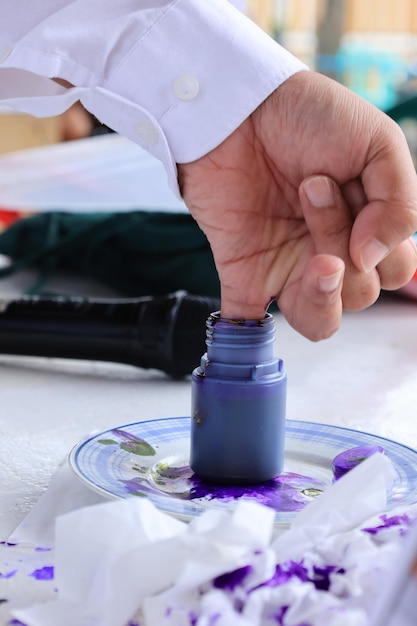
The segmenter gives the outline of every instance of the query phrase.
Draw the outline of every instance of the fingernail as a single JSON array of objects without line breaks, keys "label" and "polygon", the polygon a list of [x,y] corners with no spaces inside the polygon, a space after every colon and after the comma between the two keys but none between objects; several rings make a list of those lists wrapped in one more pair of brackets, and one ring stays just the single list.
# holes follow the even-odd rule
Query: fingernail
[{"label": "fingernail", "polygon": [[330,275],[326,276],[319,276],[318,281],[319,289],[324,292],[328,293],[336,290],[339,286],[341,282],[343,273],[343,269],[340,270]]},{"label": "fingernail", "polygon": [[309,200],[312,205],[319,208],[324,207],[329,207],[335,205],[335,197],[333,185],[326,176],[317,176],[306,181],[303,186],[305,192]]},{"label": "fingernail", "polygon": [[375,268],[381,260],[388,254],[389,250],[386,246],[376,239],[374,239],[364,246],[361,252],[361,264],[365,272],[368,272]]}]

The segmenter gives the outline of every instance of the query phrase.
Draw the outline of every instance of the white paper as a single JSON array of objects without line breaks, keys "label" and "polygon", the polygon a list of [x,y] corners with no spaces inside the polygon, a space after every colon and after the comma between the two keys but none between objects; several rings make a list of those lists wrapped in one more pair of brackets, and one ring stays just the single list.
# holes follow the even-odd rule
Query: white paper
[{"label": "white paper", "polygon": [[73,474],[65,458],[64,463],[60,466],[50,483],[47,489],[30,512],[26,516],[8,538],[10,543],[23,543],[32,544],[38,547],[47,548],[54,546],[55,522],[58,516],[83,507],[107,501],[104,497],[88,488]]},{"label": "white paper", "polygon": [[59,517],[56,526],[56,582],[59,592],[57,601],[15,611],[15,616],[29,626],[125,626],[129,623],[150,626],[291,626],[306,624],[310,626],[368,626],[368,615],[386,573],[402,547],[402,535],[410,528],[412,516],[417,517],[415,508],[385,513],[388,495],[396,476],[392,464],[384,455],[374,455],[344,476],[299,515],[291,528],[271,543],[274,514],[272,510],[252,502],[238,501],[233,511],[209,510],[187,524],[160,512],[146,498],[132,498],[84,508]]}]

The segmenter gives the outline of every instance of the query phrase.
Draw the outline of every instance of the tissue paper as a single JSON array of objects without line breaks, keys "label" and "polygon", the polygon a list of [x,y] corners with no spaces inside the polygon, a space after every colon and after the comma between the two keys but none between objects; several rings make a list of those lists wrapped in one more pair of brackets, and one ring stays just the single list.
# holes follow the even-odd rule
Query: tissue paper
[{"label": "tissue paper", "polygon": [[274,511],[256,503],[239,501],[233,511],[209,510],[187,524],[158,511],[151,502],[143,498],[134,498],[87,507],[59,517],[56,526],[56,580],[59,598],[55,601],[16,611],[15,616],[28,626],[214,626],[349,626],[367,626],[370,607],[379,591],[380,582],[401,548],[402,540],[417,514],[417,510],[386,511],[388,493],[395,479],[392,463],[384,455],[376,454],[351,471],[304,509],[289,530],[272,540]]}]

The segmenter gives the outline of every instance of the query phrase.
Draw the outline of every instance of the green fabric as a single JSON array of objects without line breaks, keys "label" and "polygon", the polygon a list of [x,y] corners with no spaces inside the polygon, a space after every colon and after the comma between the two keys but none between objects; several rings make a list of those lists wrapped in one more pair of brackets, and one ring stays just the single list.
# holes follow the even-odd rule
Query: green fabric
[{"label": "green fabric", "polygon": [[220,291],[219,282],[210,247],[204,234],[190,215],[183,213],[136,211],[128,213],[97,213],[77,214],[55,211],[25,218],[17,222],[0,235],[0,253],[11,258],[13,262],[10,266],[0,270],[0,278],[28,268],[36,268],[39,272],[39,280],[30,288],[29,293],[39,293],[47,279],[60,271],[66,271],[96,280],[116,290],[122,295],[129,297],[148,295],[163,295],[181,289],[195,294],[219,297]]}]

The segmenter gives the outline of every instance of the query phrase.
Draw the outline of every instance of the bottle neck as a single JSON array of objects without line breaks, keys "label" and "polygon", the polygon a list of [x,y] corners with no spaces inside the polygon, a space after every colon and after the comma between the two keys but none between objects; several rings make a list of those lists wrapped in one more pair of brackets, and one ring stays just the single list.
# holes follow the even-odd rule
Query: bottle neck
[{"label": "bottle neck", "polygon": [[206,376],[214,378],[256,380],[268,375],[275,375],[282,372],[282,361],[274,357],[275,324],[271,314],[266,314],[263,320],[233,320],[221,318],[219,313],[212,313],[206,321],[206,337],[207,352],[203,356],[199,367],[196,372],[200,376]]},{"label": "bottle neck", "polygon": [[242,364],[255,365],[274,360],[275,323],[272,315],[267,313],[264,319],[258,320],[233,320],[221,318],[219,313],[212,313],[206,321],[207,328],[206,335],[207,355],[210,362],[230,364]]}]

